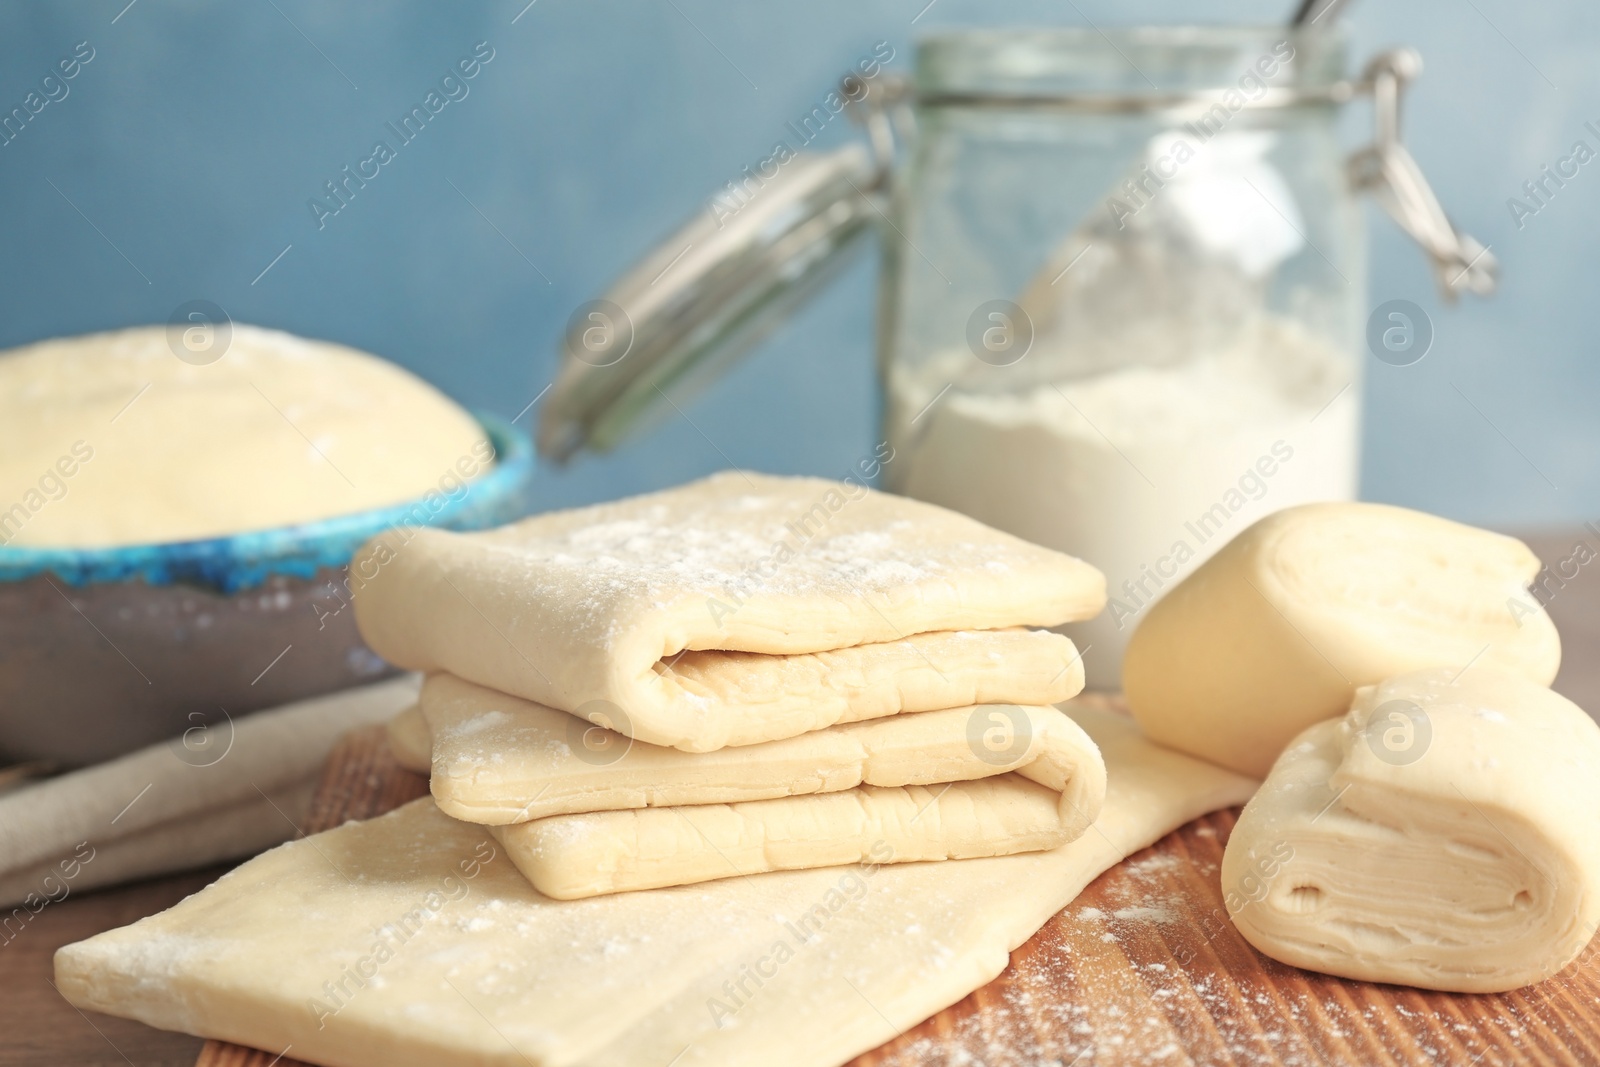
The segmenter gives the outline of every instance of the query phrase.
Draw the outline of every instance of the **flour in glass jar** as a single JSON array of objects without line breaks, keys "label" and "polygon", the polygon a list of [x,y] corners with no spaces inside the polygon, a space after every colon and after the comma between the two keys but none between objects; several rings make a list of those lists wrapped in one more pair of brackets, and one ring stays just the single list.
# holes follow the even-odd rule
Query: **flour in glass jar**
[{"label": "flour in glass jar", "polygon": [[890,373],[887,424],[898,458],[887,470],[891,490],[959,511],[1028,540],[1081,557],[1106,573],[1110,603],[1099,619],[1063,628],[1082,648],[1090,688],[1119,689],[1122,651],[1135,625],[1156,598],[1253,521],[1281,508],[1319,500],[1352,499],[1356,490],[1360,408],[1352,363],[1346,355],[1289,319],[1267,316],[1223,348],[1168,366],[1129,364],[1089,377],[1040,383],[1004,393],[963,389],[962,368],[972,357],[963,351]]}]

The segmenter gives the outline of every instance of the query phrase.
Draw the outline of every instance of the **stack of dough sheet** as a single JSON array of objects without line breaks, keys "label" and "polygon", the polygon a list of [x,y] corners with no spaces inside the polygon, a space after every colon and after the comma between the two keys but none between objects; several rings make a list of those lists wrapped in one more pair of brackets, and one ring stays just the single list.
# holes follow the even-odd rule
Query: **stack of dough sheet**
[{"label": "stack of dough sheet", "polygon": [[1205,811],[1245,801],[1256,782],[1147,742],[1121,717],[1074,710],[1073,715],[1104,753],[1109,773],[1108,794],[1095,830],[1058,849],[952,863],[851,866],[775,873],[667,889],[558,902],[533,891],[484,828],[448,818],[426,797],[381,818],[352,824],[269,851],[166,912],[61,949],[55,960],[57,987],[78,1007],[252,1046],[330,1067],[622,1067],[626,1065],[832,1067],[887,1040],[999,975],[1015,949],[1105,868]]},{"label": "stack of dough sheet", "polygon": [[778,741],[696,755],[625,738],[562,712],[438,674],[425,684],[422,703],[395,720],[390,736],[403,764],[430,773],[432,794],[443,813],[486,826],[535,887],[550,898],[569,899],[782,870],[849,864],[869,857],[879,863],[969,858],[1055,848],[1080,836],[1099,812],[1105,789],[1104,763],[1093,743],[1067,715],[1052,707],[985,705],[911,714],[834,727]]},{"label": "stack of dough sheet", "polygon": [[541,893],[565,899],[862,861],[897,862],[983,857],[1055,848],[1078,837],[1099,813],[1105,769],[1094,744],[1055,705],[1083,688],[1082,661],[1069,639],[1038,628],[1091,617],[1104,604],[1104,578],[1090,566],[938,508],[838,482],[728,472],[684,487],[606,505],[544,515],[488,533],[392,532],[368,545],[354,565],[358,621],[372,648],[395,663],[431,672],[416,712],[395,727],[399,748],[429,772],[439,807],[454,818],[486,825]]}]

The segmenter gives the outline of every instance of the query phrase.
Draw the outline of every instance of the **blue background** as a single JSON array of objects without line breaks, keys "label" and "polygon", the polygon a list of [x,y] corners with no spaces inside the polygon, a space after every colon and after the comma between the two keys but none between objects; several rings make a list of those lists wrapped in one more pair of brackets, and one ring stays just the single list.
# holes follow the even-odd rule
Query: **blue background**
[{"label": "blue background", "polygon": [[[415,369],[467,404],[515,416],[552,378],[557,338],[570,312],[768,148],[787,119],[808,111],[839,73],[888,39],[905,70],[915,32],[945,25],[1280,21],[1288,3],[1079,0],[1051,4],[833,0],[783,6],[692,0],[357,4],[275,0],[212,4],[172,0],[99,0],[69,6],[8,4],[0,12],[0,111],[10,111],[82,39],[97,56],[0,156],[0,344],[166,319],[181,302],[203,297],[245,320],[357,345]],[[1441,309],[1420,253],[1373,208],[1370,303],[1411,298],[1431,313],[1437,338],[1423,362],[1399,369],[1369,359],[1363,495],[1516,528],[1600,515],[1600,432],[1594,413],[1600,374],[1593,352],[1600,161],[1590,164],[1519,231],[1506,201],[1580,137],[1600,147],[1582,123],[1600,119],[1600,8],[1572,0],[1397,3],[1356,2],[1349,15],[1354,57],[1400,42],[1420,48],[1428,69],[1410,96],[1404,135],[1453,217],[1501,257],[1505,284],[1494,299]],[[715,387],[617,455],[538,475],[538,507],[585,502],[681,481],[732,462],[778,472],[840,474],[875,441],[876,396],[870,355],[875,262],[870,256]],[[320,232],[306,204],[341,167],[366,157],[374,140],[481,39],[497,52],[471,86]],[[1365,135],[1366,115],[1351,116],[1351,147]]]}]

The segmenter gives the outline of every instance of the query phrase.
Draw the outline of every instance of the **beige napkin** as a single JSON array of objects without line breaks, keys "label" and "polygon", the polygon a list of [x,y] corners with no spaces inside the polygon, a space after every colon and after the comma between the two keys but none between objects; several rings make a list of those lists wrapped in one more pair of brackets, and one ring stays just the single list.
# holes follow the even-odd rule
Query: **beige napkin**
[{"label": "beige napkin", "polygon": [[0,797],[0,905],[29,915],[71,893],[250,855],[299,835],[324,760],[340,737],[353,728],[387,721],[417,698],[418,678],[407,676],[196,728],[169,743],[155,745],[109,762],[13,790]]}]

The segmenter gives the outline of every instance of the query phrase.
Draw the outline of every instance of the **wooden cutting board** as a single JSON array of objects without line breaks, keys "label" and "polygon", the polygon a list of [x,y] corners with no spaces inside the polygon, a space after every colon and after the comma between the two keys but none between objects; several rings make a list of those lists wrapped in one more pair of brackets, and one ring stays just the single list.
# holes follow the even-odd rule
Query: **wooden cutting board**
[{"label": "wooden cutting board", "polygon": [[[1577,962],[1551,980],[1511,994],[1480,996],[1438,993],[1337,979],[1287,967],[1261,956],[1236,933],[1223,909],[1218,870],[1237,809],[1192,822],[1108,871],[1011,956],[1010,966],[993,982],[855,1062],[853,1067],[983,1067],[1229,1064],[1301,1067],[1452,1063],[1483,1066],[1600,1064],[1600,948],[1593,944]],[[427,793],[426,779],[399,768],[389,754],[381,726],[351,733],[331,755],[306,828],[311,833],[383,813]],[[216,1041],[206,1043],[196,1067],[297,1067],[291,1049],[259,1051]]]}]

